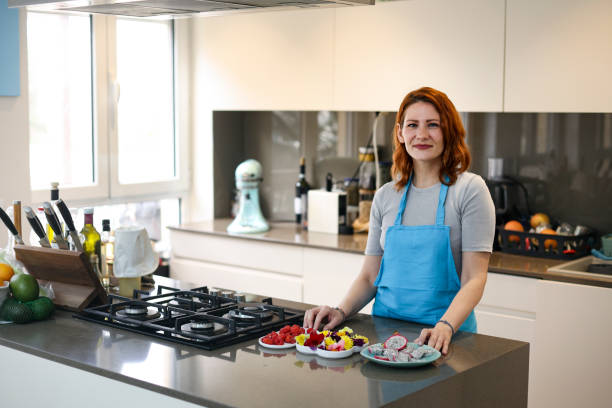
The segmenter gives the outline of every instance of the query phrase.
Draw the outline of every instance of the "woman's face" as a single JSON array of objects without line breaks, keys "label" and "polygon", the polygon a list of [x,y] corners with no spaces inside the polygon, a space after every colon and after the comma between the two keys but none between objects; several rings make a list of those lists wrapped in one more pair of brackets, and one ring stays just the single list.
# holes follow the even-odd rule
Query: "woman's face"
[{"label": "woman's face", "polygon": [[442,130],[440,124],[440,115],[432,104],[425,102],[416,102],[408,107],[405,112],[402,125],[398,132],[398,138],[400,142],[404,144],[407,152],[414,160],[423,161],[439,160],[444,149],[444,139]]}]

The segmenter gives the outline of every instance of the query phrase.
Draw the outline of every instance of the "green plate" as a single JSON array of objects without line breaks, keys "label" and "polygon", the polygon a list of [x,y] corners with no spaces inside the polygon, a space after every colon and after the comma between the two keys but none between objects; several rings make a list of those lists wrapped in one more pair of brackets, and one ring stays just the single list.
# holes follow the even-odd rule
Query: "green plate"
[{"label": "green plate", "polygon": [[[396,367],[416,367],[426,365],[431,363],[437,360],[441,355],[439,351],[429,346],[424,345],[425,348],[434,352],[433,354],[426,356],[421,359],[416,361],[404,362],[397,362],[382,360],[376,358],[370,353],[368,351],[367,347],[363,349],[360,353],[363,357],[375,363],[387,366]],[[417,345],[414,343],[408,343],[408,345]]]}]

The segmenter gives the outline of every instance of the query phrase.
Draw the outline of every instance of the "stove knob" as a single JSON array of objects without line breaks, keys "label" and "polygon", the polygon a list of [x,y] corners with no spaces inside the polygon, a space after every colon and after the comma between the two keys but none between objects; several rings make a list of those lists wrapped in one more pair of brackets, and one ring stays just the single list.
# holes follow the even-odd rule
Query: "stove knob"
[{"label": "stove knob", "polygon": [[246,302],[246,295],[243,293],[236,293],[234,296],[234,297],[238,302],[242,302],[242,303]]},{"label": "stove knob", "polygon": [[233,298],[234,297],[234,293],[235,292],[227,290],[229,291],[223,291],[221,292],[221,296],[229,298]]}]

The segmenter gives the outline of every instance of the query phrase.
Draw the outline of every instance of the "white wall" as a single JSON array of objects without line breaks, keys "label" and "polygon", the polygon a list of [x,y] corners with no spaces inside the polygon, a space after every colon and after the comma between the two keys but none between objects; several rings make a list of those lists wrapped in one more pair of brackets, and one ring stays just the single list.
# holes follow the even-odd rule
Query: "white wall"
[{"label": "white wall", "polygon": [[[17,97],[10,97],[0,96],[0,205],[5,209],[15,200],[21,200],[23,205],[27,205],[31,202],[29,164],[29,141],[28,108],[27,61],[26,32],[26,12],[21,8],[19,15],[20,45],[20,86],[21,95]],[[8,234],[6,229],[3,224],[0,228],[0,247],[6,246]]]}]

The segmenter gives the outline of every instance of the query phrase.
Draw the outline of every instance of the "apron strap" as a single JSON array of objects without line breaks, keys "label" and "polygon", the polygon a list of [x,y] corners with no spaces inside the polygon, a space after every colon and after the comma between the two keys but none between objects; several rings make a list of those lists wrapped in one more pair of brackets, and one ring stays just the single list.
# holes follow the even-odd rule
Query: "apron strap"
[{"label": "apron strap", "polygon": [[412,174],[411,174],[408,181],[403,194],[398,211],[394,224],[395,225],[400,225],[402,224],[402,220],[403,214],[404,213],[407,201],[407,193],[410,187],[412,178]]},{"label": "apron strap", "polygon": [[[444,206],[448,190],[448,186],[441,182],[439,197],[438,205],[436,215],[436,225],[444,225],[445,214],[445,210]],[[445,181],[448,182],[449,180],[448,176],[445,176]]]}]

